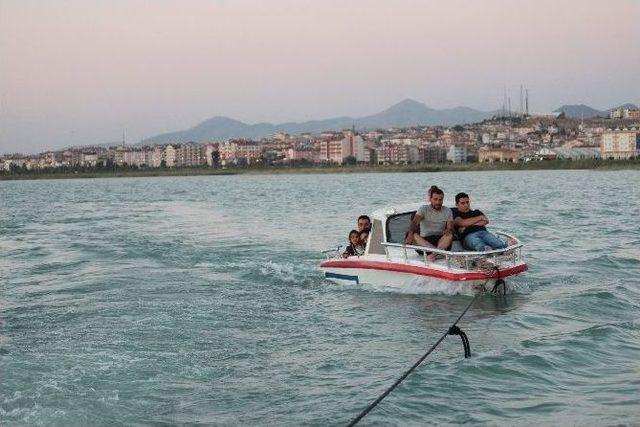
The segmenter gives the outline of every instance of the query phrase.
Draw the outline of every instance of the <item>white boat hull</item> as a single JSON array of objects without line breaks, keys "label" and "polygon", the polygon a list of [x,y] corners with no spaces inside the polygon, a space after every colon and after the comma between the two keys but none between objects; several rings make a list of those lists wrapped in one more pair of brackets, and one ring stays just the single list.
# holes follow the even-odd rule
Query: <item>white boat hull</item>
[{"label": "white boat hull", "polygon": [[497,280],[505,278],[526,271],[527,267],[524,262],[506,267],[486,271],[476,270],[467,270],[460,268],[453,268],[439,264],[426,265],[419,262],[407,262],[391,261],[381,257],[365,256],[340,260],[328,260],[321,264],[326,279],[339,284],[352,285],[370,285],[376,287],[391,287],[403,289],[433,288],[479,290],[477,291],[492,290]]},{"label": "white boat hull", "polygon": [[347,285],[350,284],[359,284],[369,285],[377,287],[389,287],[406,288],[436,286],[447,285],[451,286],[460,285],[471,288],[478,288],[484,285],[489,281],[495,283],[494,279],[460,281],[449,280],[425,276],[419,276],[414,274],[360,269],[328,269],[323,269],[325,273],[325,278],[335,283]]}]

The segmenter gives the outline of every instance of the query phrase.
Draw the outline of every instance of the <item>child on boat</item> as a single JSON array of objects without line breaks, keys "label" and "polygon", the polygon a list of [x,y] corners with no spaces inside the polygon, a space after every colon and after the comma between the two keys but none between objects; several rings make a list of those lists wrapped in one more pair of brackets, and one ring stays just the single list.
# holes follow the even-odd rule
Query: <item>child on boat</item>
[{"label": "child on boat", "polygon": [[360,246],[360,239],[359,234],[357,230],[352,230],[349,232],[348,239],[350,244],[347,246],[345,251],[342,256],[345,258],[358,255],[357,250]]},{"label": "child on boat", "polygon": [[365,251],[366,246],[369,234],[367,230],[364,230],[360,232],[359,237],[359,246],[356,247],[356,251],[357,255],[363,255]]}]

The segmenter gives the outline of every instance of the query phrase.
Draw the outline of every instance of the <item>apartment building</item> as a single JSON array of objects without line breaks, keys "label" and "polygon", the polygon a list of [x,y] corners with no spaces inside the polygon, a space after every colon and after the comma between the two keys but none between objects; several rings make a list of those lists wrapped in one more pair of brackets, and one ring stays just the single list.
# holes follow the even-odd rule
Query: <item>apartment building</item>
[{"label": "apartment building", "polygon": [[246,162],[250,164],[258,162],[261,158],[263,153],[263,147],[261,144],[251,141],[240,141],[236,143],[236,158],[245,160]]},{"label": "apartment building", "polygon": [[162,155],[162,161],[164,161],[166,167],[174,167],[176,164],[176,149],[171,145],[166,145],[164,148]]},{"label": "apartment building", "polygon": [[98,153],[94,152],[83,152],[81,155],[81,164],[84,166],[88,166],[95,167],[98,162]]},{"label": "apartment building", "polygon": [[628,159],[638,156],[640,152],[640,130],[635,128],[625,129],[618,129],[608,130],[602,133],[600,147],[601,157],[604,159]]},{"label": "apartment building", "polygon": [[445,147],[435,146],[427,146],[421,149],[422,153],[422,161],[425,163],[445,163],[447,160],[447,150]]},{"label": "apartment building", "polygon": [[245,161],[250,164],[255,162],[261,159],[263,151],[262,145],[252,141],[236,140],[238,141],[228,141],[221,144],[219,149],[220,153],[220,159],[223,164],[236,164],[240,161]]},{"label": "apartment building", "polygon": [[289,148],[285,152],[285,161],[293,161],[306,160],[312,162],[318,162],[320,158],[320,151],[310,148],[298,148],[294,146]]},{"label": "apartment building", "polygon": [[347,157],[355,157],[357,162],[365,162],[365,152],[364,141],[362,137],[350,131],[345,133],[344,139],[336,140],[324,140],[320,141],[320,161],[326,161],[334,163],[343,163]]},{"label": "apartment building", "polygon": [[145,151],[138,149],[129,149],[131,150],[126,150],[122,152],[123,163],[129,166],[136,166],[140,167],[146,164],[146,160]]},{"label": "apartment building", "polygon": [[152,148],[148,147],[144,150],[145,154],[145,163],[148,167],[155,168],[160,167],[162,163],[163,151],[163,147],[156,146]]},{"label": "apartment building", "polygon": [[447,160],[453,163],[466,163],[468,155],[468,149],[466,145],[458,144],[454,144],[449,146],[447,153]]},{"label": "apartment building", "polygon": [[190,142],[191,143],[180,144],[176,149],[176,153],[175,166],[180,167],[188,167],[197,166],[206,163],[203,153],[203,148],[201,145]]},{"label": "apartment building", "polygon": [[384,141],[377,151],[377,159],[379,164],[402,164],[417,163],[421,162],[420,149],[415,145],[389,141]]}]

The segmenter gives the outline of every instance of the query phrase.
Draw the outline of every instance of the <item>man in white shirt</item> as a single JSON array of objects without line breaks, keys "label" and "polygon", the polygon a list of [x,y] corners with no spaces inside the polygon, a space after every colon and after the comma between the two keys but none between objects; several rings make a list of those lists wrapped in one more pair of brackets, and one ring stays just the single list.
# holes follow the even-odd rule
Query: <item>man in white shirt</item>
[{"label": "man in white shirt", "polygon": [[[421,206],[416,213],[409,227],[405,243],[445,250],[450,250],[453,238],[453,220],[452,211],[447,207],[443,206],[444,192],[436,186],[432,186],[429,191],[429,200],[430,204]],[[428,260],[432,263],[435,259],[435,254],[428,254]]]}]

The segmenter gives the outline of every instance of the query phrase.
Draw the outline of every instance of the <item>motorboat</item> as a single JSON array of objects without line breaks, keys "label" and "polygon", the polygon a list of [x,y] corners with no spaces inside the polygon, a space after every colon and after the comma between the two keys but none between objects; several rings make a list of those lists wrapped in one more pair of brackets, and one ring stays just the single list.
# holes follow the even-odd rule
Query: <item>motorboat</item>
[{"label": "motorboat", "polygon": [[[516,237],[501,231],[490,230],[508,243],[507,248],[477,252],[466,251],[458,241],[454,240],[450,251],[405,244],[406,233],[419,205],[415,204],[377,210],[371,217],[372,225],[363,255],[344,258],[340,246],[324,251],[326,259],[319,265],[327,280],[342,284],[363,284],[375,286],[408,288],[416,286],[445,285],[449,288],[466,288],[476,291],[497,291],[507,293],[506,278],[525,272],[528,268],[522,253],[523,245]],[[435,260],[430,261],[429,253],[435,254]]]}]

